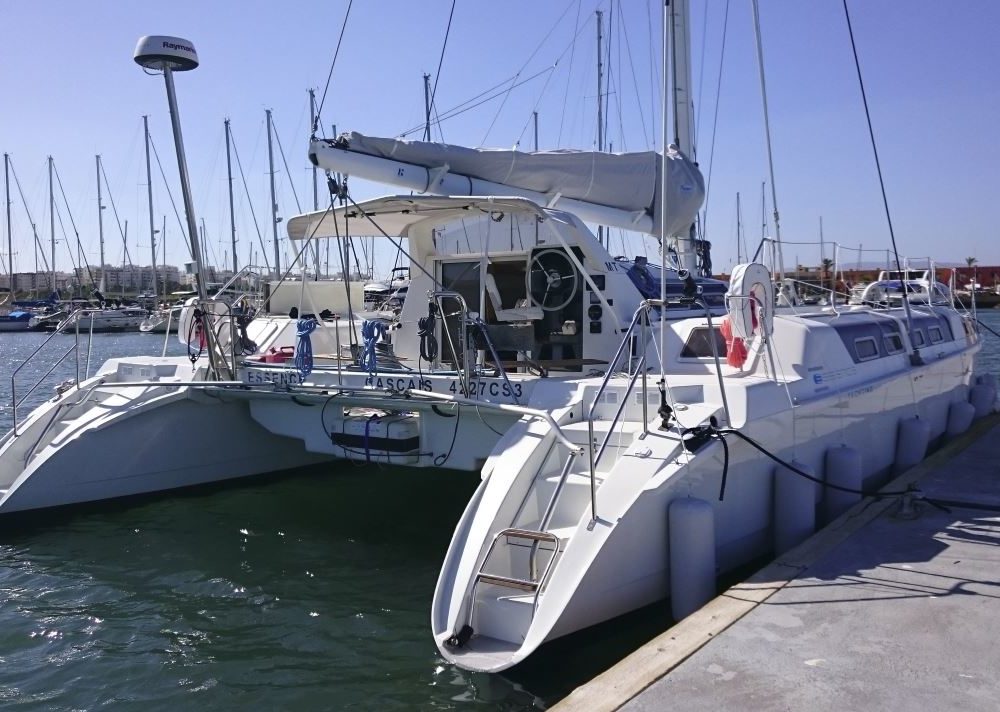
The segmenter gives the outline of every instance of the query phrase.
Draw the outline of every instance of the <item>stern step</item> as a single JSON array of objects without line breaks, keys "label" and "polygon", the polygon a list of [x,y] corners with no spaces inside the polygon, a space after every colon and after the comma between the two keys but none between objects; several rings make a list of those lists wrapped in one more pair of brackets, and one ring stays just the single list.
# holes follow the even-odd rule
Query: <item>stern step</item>
[{"label": "stern step", "polygon": [[535,592],[538,588],[539,582],[532,581],[484,573],[480,572],[477,576],[477,582],[481,582],[515,589],[528,592]]}]

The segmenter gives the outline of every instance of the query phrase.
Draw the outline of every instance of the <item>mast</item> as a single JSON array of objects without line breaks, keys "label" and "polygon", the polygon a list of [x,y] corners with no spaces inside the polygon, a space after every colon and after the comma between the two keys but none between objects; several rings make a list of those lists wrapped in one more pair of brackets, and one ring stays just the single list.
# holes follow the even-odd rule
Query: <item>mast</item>
[{"label": "mast", "polygon": [[[597,41],[597,151],[604,151],[603,120],[603,54],[602,50],[603,40],[603,12],[599,10],[596,11]],[[600,244],[604,245],[604,226],[599,224],[597,237]]]},{"label": "mast", "polygon": [[431,141],[431,128],[430,124],[431,120],[430,90],[430,74],[426,73],[423,74],[425,105],[425,120],[424,141]]},{"label": "mast", "polygon": [[148,115],[143,116],[145,140],[145,154],[147,185],[148,208],[151,257],[152,261],[151,265],[152,269],[152,290],[155,298],[159,293],[156,253],[156,243],[155,236],[156,232],[153,206],[151,173],[150,150],[150,141],[148,123]]},{"label": "mast", "polygon": [[[664,50],[664,84],[666,88],[672,80],[672,90],[669,94],[672,100],[674,127],[674,142],[683,154],[695,161],[696,157],[693,130],[694,125],[690,90],[691,84],[689,6],[688,0],[671,0],[665,4],[665,37],[669,37],[673,44],[670,51]],[[680,267],[692,273],[696,271],[697,261],[694,239],[695,225],[691,224],[686,235],[676,235],[677,254]],[[665,186],[668,167],[666,148],[669,144],[666,128],[664,134],[664,153],[661,171],[663,175],[661,181]],[[665,189],[661,194],[661,199],[666,199]],[[670,237],[661,233],[662,240]],[[665,203],[661,203],[661,210],[665,208]],[[669,65],[672,58],[672,73]],[[668,95],[665,89],[664,102]],[[665,38],[664,48],[668,44]]]},{"label": "mast", "polygon": [[167,286],[166,263],[167,258],[166,255],[167,251],[166,242],[166,215],[162,215],[161,239],[162,253],[162,259],[161,263],[164,267],[163,296],[164,302],[167,297]]},{"label": "mast", "polygon": [[741,201],[740,192],[737,192],[736,197],[737,227],[737,264],[741,263],[741,234],[742,230],[741,209]]},{"label": "mast", "polygon": [[[318,211],[319,204],[318,179],[317,168],[315,164],[312,164],[313,211]],[[310,125],[314,127],[317,126],[315,90],[310,88],[308,91],[310,102]],[[315,279],[319,281],[320,275],[320,254],[318,242],[314,241],[313,246],[315,274]]]},{"label": "mast", "polygon": [[104,246],[103,223],[103,212],[104,208],[102,200],[101,173],[101,155],[95,155],[96,168],[98,207],[99,243],[100,275],[101,275],[100,282],[104,282],[105,251]]},{"label": "mast", "polygon": [[48,172],[49,194],[50,224],[50,239],[51,261],[51,288],[54,293],[56,290],[55,245],[55,226],[54,203],[53,176],[53,160],[52,156],[48,156]]},{"label": "mast", "polygon": [[536,153],[539,149],[538,132],[538,112],[533,110],[534,146],[534,150]]},{"label": "mast", "polygon": [[238,261],[236,248],[237,238],[236,233],[233,190],[233,181],[231,157],[231,132],[230,121],[227,117],[224,122],[226,145],[229,208],[231,227],[231,238],[232,260],[233,273],[234,277],[238,271]]},{"label": "mast", "polygon": [[823,287],[823,277],[825,273],[825,248],[823,226],[823,217],[819,215],[819,229],[820,251],[820,275],[821,287]]},{"label": "mast", "polygon": [[[669,78],[668,72],[669,68],[668,44],[669,40],[669,18],[671,10],[669,3],[664,1],[662,15],[662,68],[661,145],[662,154],[660,189],[660,222],[659,227],[661,260],[660,281],[660,296],[661,300],[659,334],[660,373],[659,386],[663,394],[665,386],[665,365],[666,297],[666,274],[667,252],[666,215],[668,194],[665,177],[667,166],[666,162],[669,143],[668,96]],[[592,492],[592,505],[597,500]]]},{"label": "mast", "polygon": [[272,126],[271,109],[266,109],[267,137],[268,156],[269,164],[270,193],[272,212],[272,225],[274,248],[275,273],[279,280],[281,275],[280,262],[280,250],[278,234],[278,222],[277,207],[275,189]]},{"label": "mast", "polygon": [[5,193],[5,204],[7,235],[7,241],[8,255],[9,293],[12,299],[15,292],[14,285],[14,269],[12,245],[11,201],[10,196],[9,161],[9,154],[4,152]]}]

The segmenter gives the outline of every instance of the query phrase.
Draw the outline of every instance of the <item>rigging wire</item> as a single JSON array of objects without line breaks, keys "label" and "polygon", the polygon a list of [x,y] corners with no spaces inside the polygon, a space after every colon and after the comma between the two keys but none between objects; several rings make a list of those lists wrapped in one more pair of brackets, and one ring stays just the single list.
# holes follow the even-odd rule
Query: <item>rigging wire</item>
[{"label": "rigging wire", "polygon": [[353,2],[353,0],[349,0],[338,40],[320,102],[317,109],[312,129],[312,133],[314,137],[319,124],[322,111],[328,91],[334,69],[341,46]]},{"label": "rigging wire", "polygon": [[[42,258],[43,265],[46,272],[50,271],[44,249],[41,243],[37,230],[37,225],[32,217],[20,182],[14,167],[13,158],[9,156],[9,163],[11,174],[14,178],[25,212],[31,225],[36,247]],[[36,256],[36,266],[37,264],[37,254]]]},{"label": "rigging wire", "polygon": [[[544,74],[552,71],[555,67],[547,67],[501,91],[495,91],[513,79],[516,79],[516,75],[503,81],[487,90],[440,115],[437,121],[438,125],[445,120],[453,118],[503,95],[513,89],[526,84]],[[422,123],[399,134],[401,138],[425,129],[426,123]],[[491,92],[497,92],[479,101],[476,100]]]},{"label": "rigging wire", "polygon": [[560,147],[566,111],[574,61],[576,40],[581,30],[579,24],[580,11],[582,6],[582,0],[578,0],[577,7],[577,12],[574,27],[574,35],[571,44],[571,52],[566,87],[563,100],[563,107],[560,119],[559,131],[556,146]]},{"label": "rigging wire", "polygon": [[771,136],[765,78],[763,52],[760,25],[758,0],[751,0],[756,43],[756,52],[761,93],[766,143],[771,185],[774,227],[777,250],[777,268],[779,280],[783,278],[784,263],[781,242],[780,227],[771,142]]},{"label": "rigging wire", "polygon": [[717,134],[717,128],[719,112],[719,108],[721,101],[721,90],[726,44],[730,0],[726,0],[722,34],[722,39],[718,72],[712,132],[712,138],[709,151],[709,157],[705,191],[704,208],[702,219],[702,228],[701,233],[703,238],[707,240],[707,220],[709,199],[714,160],[714,152]]},{"label": "rigging wire", "polygon": [[273,120],[273,114],[272,116],[272,128],[283,164],[285,168],[287,178],[292,191],[296,206],[297,212],[301,213],[302,209],[287,162],[287,160],[280,140],[280,136]]},{"label": "rigging wire", "polygon": [[104,168],[103,161],[101,167],[101,172],[107,190],[108,196],[119,231],[124,249],[124,260],[128,265],[134,269],[134,265],[131,259],[127,244],[127,236],[120,219],[113,196]]},{"label": "rigging wire", "polygon": [[[638,85],[638,81],[629,40],[629,33],[623,30],[622,34],[630,69],[633,79],[633,83],[636,94],[638,112],[644,137],[649,139],[649,145],[655,145],[655,140],[650,138],[651,134],[647,126]],[[621,28],[625,25],[624,18],[622,14],[622,7],[623,3],[619,3],[618,10],[620,15],[619,28]]]},{"label": "rigging wire", "polygon": [[455,8],[456,4],[456,0],[452,0],[452,3],[446,28],[446,31],[435,76],[434,84],[430,95],[429,108],[433,111],[435,103],[436,92],[445,53],[449,37]]},{"label": "rigging wire", "polygon": [[[709,3],[705,2],[704,7],[701,44],[701,51],[698,84],[698,95],[699,99],[704,96],[703,89],[703,85],[705,73],[705,58],[707,43],[708,11]],[[696,135],[701,135],[700,118],[701,118],[700,101],[694,108],[695,117],[694,121]],[[728,0],[727,1],[727,15],[728,13]]]},{"label": "rigging wire", "polygon": [[189,240],[188,248],[190,253],[190,241],[185,229],[184,223],[180,215],[175,201],[166,178],[165,173],[153,140],[151,135],[149,138],[152,150],[171,205],[181,231],[182,237]]},{"label": "rigging wire", "polygon": [[[902,271],[901,265],[888,203],[886,190],[871,118],[852,26],[848,7],[847,0],[842,0],[846,22],[851,44],[868,129],[879,181],[880,189],[897,270]],[[911,338],[909,342],[914,343],[912,317],[908,298],[904,297],[902,301]],[[919,359],[919,350],[913,346],[912,358]]]},{"label": "rigging wire", "polygon": [[[527,59],[515,75],[515,79],[519,78],[528,65],[547,42],[555,30],[562,21],[566,14],[572,6],[573,2],[571,1],[562,12],[549,30],[531,53]],[[500,106],[497,111],[480,144],[481,147],[485,144],[503,109],[514,87],[513,83],[506,91]]]},{"label": "rigging wire", "polygon": [[650,70],[649,75],[650,79],[651,115],[651,126],[654,127],[652,148],[654,152],[657,151],[657,135],[655,129],[657,125],[657,111],[658,107],[655,97],[658,97],[657,87],[660,86],[659,69],[659,64],[656,60],[653,36],[653,29],[654,23],[652,9],[653,0],[648,0],[647,5],[647,22],[648,44],[650,63]]},{"label": "rigging wire", "polygon": [[261,255],[265,263],[265,267],[269,273],[270,268],[266,250],[263,239],[253,206],[253,202],[250,196],[242,165],[236,145],[235,137],[230,134],[233,152],[247,199],[247,204],[251,212],[252,219],[261,249]]},{"label": "rigging wire", "polygon": [[[79,231],[76,225],[66,196],[58,169],[53,162],[53,171],[62,197],[65,205],[68,217],[74,233],[77,244],[80,249],[84,264],[86,267],[88,277],[93,285],[93,275],[85,252],[82,248]],[[62,216],[58,213],[61,227],[62,225]],[[79,267],[74,261],[74,269]],[[65,228],[63,227],[64,238],[65,236]],[[72,262],[72,253],[70,256]]]}]

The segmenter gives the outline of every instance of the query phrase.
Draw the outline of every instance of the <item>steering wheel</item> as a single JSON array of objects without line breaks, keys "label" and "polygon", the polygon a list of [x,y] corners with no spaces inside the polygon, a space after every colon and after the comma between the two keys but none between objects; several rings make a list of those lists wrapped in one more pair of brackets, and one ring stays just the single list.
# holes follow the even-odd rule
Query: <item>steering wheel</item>
[{"label": "steering wheel", "polygon": [[579,278],[575,267],[565,252],[557,249],[546,249],[535,254],[530,261],[526,275],[526,285],[530,303],[539,306],[545,311],[559,311],[567,306],[576,294]]}]

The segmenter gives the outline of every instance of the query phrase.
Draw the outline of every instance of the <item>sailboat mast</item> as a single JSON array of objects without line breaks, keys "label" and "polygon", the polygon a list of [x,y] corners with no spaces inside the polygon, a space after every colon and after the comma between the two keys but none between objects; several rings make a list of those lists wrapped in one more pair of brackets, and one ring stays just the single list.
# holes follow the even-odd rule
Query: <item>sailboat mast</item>
[{"label": "sailboat mast", "polygon": [[161,238],[162,256],[161,263],[164,267],[163,294],[163,299],[166,300],[167,296],[166,256],[166,214],[162,218]]},{"label": "sailboat mast", "polygon": [[55,226],[54,203],[53,174],[53,160],[52,156],[48,156],[48,172],[49,194],[50,224],[50,239],[51,261],[51,288],[53,292],[56,291],[55,245]]},{"label": "sailboat mast", "polygon": [[152,289],[154,296],[158,296],[158,282],[155,233],[156,234],[152,192],[149,130],[148,125],[148,115],[143,116],[145,143],[145,154],[147,185],[148,208],[151,257],[152,261],[151,265],[152,269]]},{"label": "sailboat mast", "polygon": [[280,261],[280,249],[278,235],[278,221],[274,174],[273,140],[272,137],[272,120],[271,109],[266,109],[267,140],[269,167],[270,189],[272,220],[272,227],[274,246],[274,260],[276,277],[280,278],[281,274]]},{"label": "sailboat mast", "polygon": [[[603,40],[603,12],[597,9],[596,14],[597,36],[597,151],[604,151],[603,120],[603,54],[602,50]],[[598,225],[598,242],[603,245],[604,241],[604,225]]]},{"label": "sailboat mast", "polygon": [[103,212],[104,208],[102,200],[101,171],[101,156],[96,154],[95,158],[96,168],[98,207],[99,243],[100,273],[101,277],[100,281],[104,282],[105,251],[103,229]]},{"label": "sailboat mast", "polygon": [[13,298],[15,290],[14,287],[14,269],[12,243],[11,201],[10,196],[9,161],[9,154],[4,152],[5,193],[5,204],[7,235],[8,258],[9,292]]},{"label": "sailboat mast", "polygon": [[[662,16],[662,65],[661,69],[662,83],[661,112],[661,172],[659,204],[660,216],[660,223],[657,227],[659,232],[661,257],[660,282],[660,297],[663,304],[660,309],[659,347],[660,377],[660,388],[665,388],[665,352],[666,312],[665,304],[666,296],[666,276],[668,236],[666,228],[667,203],[668,193],[666,185],[667,161],[668,145],[669,147],[668,88],[670,86],[668,70],[670,65],[668,52],[670,15],[671,9],[669,4],[664,1]],[[596,498],[592,492],[592,507]]]},{"label": "sailboat mast", "polygon": [[[318,211],[319,204],[318,181],[317,167],[314,163],[312,167],[313,211]],[[308,91],[310,102],[310,126],[317,126],[315,92],[311,87]],[[314,255],[315,279],[319,280],[321,271],[319,246],[318,242],[314,242],[313,247]]]},{"label": "sailboat mast", "polygon": [[823,226],[823,217],[819,215],[819,229],[820,251],[820,272],[821,288],[823,285],[823,278],[825,274],[825,248]]},{"label": "sailboat mast", "polygon": [[[664,101],[670,96],[672,101],[675,143],[682,153],[692,159],[696,159],[693,130],[692,106],[690,96],[691,85],[689,7],[688,0],[671,0],[665,7],[666,26],[665,35],[672,43],[671,51],[664,50],[665,88],[672,79],[672,91],[664,93]],[[694,273],[698,267],[694,239],[695,226],[692,224],[684,235],[676,235],[677,255],[680,268]],[[664,152],[661,183],[666,184],[669,167],[666,158],[666,147],[670,144],[665,131],[664,140]],[[665,210],[665,204],[661,202],[661,210]],[[660,197],[666,198],[664,190]],[[669,65],[672,58],[672,73]],[[667,48],[667,38],[663,46]],[[664,106],[665,116],[668,109]]]},{"label": "sailboat mast", "polygon": [[230,121],[227,117],[224,122],[226,149],[229,206],[231,229],[232,267],[234,276],[238,271],[238,262],[236,246],[237,241],[235,221],[233,186],[232,164],[231,159],[231,132]]},{"label": "sailboat mast", "polygon": [[742,230],[741,209],[741,201],[740,192],[737,192],[736,197],[737,227],[737,262],[738,264],[742,262],[741,255],[741,234]]},{"label": "sailboat mast", "polygon": [[425,73],[423,76],[425,104],[425,120],[424,141],[431,141],[431,107],[430,103],[431,99],[430,94],[430,74]]}]

